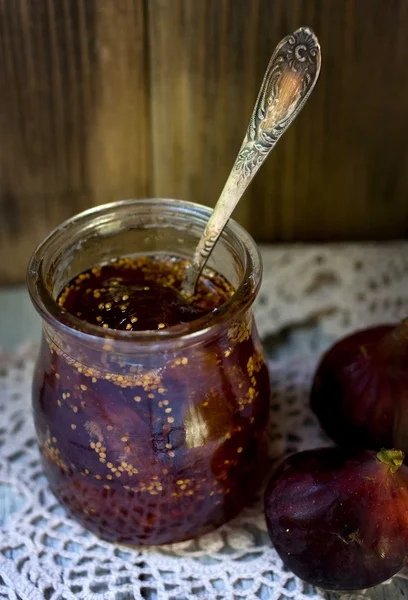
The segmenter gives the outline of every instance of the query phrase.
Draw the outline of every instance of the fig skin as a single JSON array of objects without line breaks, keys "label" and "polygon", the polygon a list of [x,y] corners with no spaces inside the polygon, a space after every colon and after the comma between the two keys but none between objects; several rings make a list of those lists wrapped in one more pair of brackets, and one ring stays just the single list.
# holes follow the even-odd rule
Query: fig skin
[{"label": "fig skin", "polygon": [[408,548],[408,467],[402,464],[404,453],[397,450],[383,450],[377,454],[369,450],[349,450],[342,448],[321,448],[297,453],[287,458],[278,466],[265,491],[264,504],[267,526],[272,543],[285,565],[300,578],[314,585],[330,590],[353,591],[367,588],[382,583],[397,573],[406,563]]},{"label": "fig skin", "polygon": [[361,330],[340,340],[330,348],[321,360],[314,378],[310,397],[312,409],[326,433],[338,444],[343,445],[378,450],[382,447],[398,447],[407,452],[408,414],[408,325],[406,321],[397,325],[382,325]]}]

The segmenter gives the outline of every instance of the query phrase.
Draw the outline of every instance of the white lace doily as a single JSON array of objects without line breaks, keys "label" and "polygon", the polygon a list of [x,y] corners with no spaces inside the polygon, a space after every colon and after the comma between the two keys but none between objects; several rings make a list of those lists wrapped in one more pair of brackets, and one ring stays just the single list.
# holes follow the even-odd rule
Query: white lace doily
[{"label": "white lace doily", "polygon": [[310,323],[317,323],[323,335],[336,338],[353,330],[376,323],[392,322],[408,316],[408,241],[378,244],[336,244],[325,246],[302,245],[276,248],[262,248],[264,266],[263,285],[257,302],[256,313],[258,328],[263,337],[277,332],[283,328]]},{"label": "white lace doily", "polygon": [[[26,346],[17,353],[0,352],[0,599],[17,600],[129,600],[143,598],[158,600],[217,600],[260,599],[285,600],[328,599],[334,597],[302,582],[284,568],[268,539],[260,502],[217,531],[195,540],[170,546],[136,549],[105,543],[68,518],[49,490],[41,469],[30,409],[30,384],[36,348]],[[331,340],[347,331],[373,323],[394,321],[408,315],[408,242],[382,245],[312,247],[264,248],[264,282],[256,309],[258,325],[263,338],[293,328],[307,332],[306,341],[286,350],[282,359],[270,361],[273,394],[269,434],[276,454],[328,443],[308,407],[308,390],[319,352],[311,353],[309,341],[318,337],[318,351]],[[362,594],[353,594],[351,598],[402,598],[408,587],[400,576],[389,583]]]}]

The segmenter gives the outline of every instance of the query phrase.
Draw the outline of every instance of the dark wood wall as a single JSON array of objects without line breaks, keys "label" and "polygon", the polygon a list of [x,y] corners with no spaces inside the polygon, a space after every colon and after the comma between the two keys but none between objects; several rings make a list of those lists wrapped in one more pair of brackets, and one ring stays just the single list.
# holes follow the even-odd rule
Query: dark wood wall
[{"label": "dark wood wall", "polygon": [[179,197],[214,205],[241,142],[264,71],[274,47],[283,36],[302,25],[310,25],[320,38],[323,56],[322,72],[317,88],[295,124],[278,145],[236,210],[236,216],[259,241],[383,239],[407,236],[408,198],[408,0],[0,0],[0,283],[23,281],[27,259],[35,244],[58,222],[89,206],[121,198],[151,195]]}]

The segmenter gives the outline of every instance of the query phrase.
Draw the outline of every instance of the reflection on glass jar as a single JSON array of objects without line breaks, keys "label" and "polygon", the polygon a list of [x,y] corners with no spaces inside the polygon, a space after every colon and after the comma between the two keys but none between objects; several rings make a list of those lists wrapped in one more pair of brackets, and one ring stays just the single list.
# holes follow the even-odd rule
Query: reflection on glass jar
[{"label": "reflection on glass jar", "polygon": [[67,312],[56,300],[71,279],[95,265],[119,256],[155,256],[164,254],[186,258],[190,257],[211,209],[175,200],[138,200],[106,205],[79,215],[52,233],[35,252],[29,266],[28,281],[32,298],[43,319],[43,338],[33,381],[33,402],[36,428],[46,474],[53,492],[75,518],[104,539],[132,544],[161,544],[191,538],[223,524],[248,503],[260,485],[265,447],[264,436],[269,404],[269,379],[252,313],[252,305],[259,287],[261,275],[260,257],[253,241],[243,229],[231,221],[213,252],[209,268],[227,280],[236,291],[221,307],[195,320],[156,331],[135,331],[103,329]]}]

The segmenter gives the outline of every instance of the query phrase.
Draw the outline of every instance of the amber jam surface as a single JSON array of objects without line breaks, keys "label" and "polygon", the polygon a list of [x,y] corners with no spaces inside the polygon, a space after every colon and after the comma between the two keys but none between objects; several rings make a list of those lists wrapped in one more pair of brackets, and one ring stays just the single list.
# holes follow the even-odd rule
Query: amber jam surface
[{"label": "amber jam surface", "polygon": [[59,304],[69,312],[88,322],[102,327],[120,330],[141,331],[159,329],[192,321],[206,315],[225,303],[234,291],[228,282],[215,272],[208,271],[200,278],[194,298],[190,301],[179,291],[189,262],[175,257],[155,257],[143,256],[136,258],[122,258],[105,265],[95,267],[81,274],[72,281],[59,296]]},{"label": "amber jam surface", "polygon": [[139,344],[136,332],[133,353],[131,334],[128,353],[118,353],[108,331],[118,329],[131,332],[162,329],[197,319],[216,310],[232,296],[234,290],[222,276],[208,270],[201,276],[195,297],[190,302],[180,293],[180,285],[188,263],[174,256],[125,258],[89,269],[73,279],[60,294],[58,301],[61,307],[84,321],[106,329],[106,338],[97,349],[90,343],[74,342],[50,327],[46,327],[34,380],[34,415],[44,465],[52,490],[75,518],[104,539],[131,544],[158,544],[179,541],[207,532],[231,518],[253,498],[259,486],[263,462],[264,436],[269,404],[269,378],[250,309],[230,318],[200,339],[155,347],[153,353]]}]

